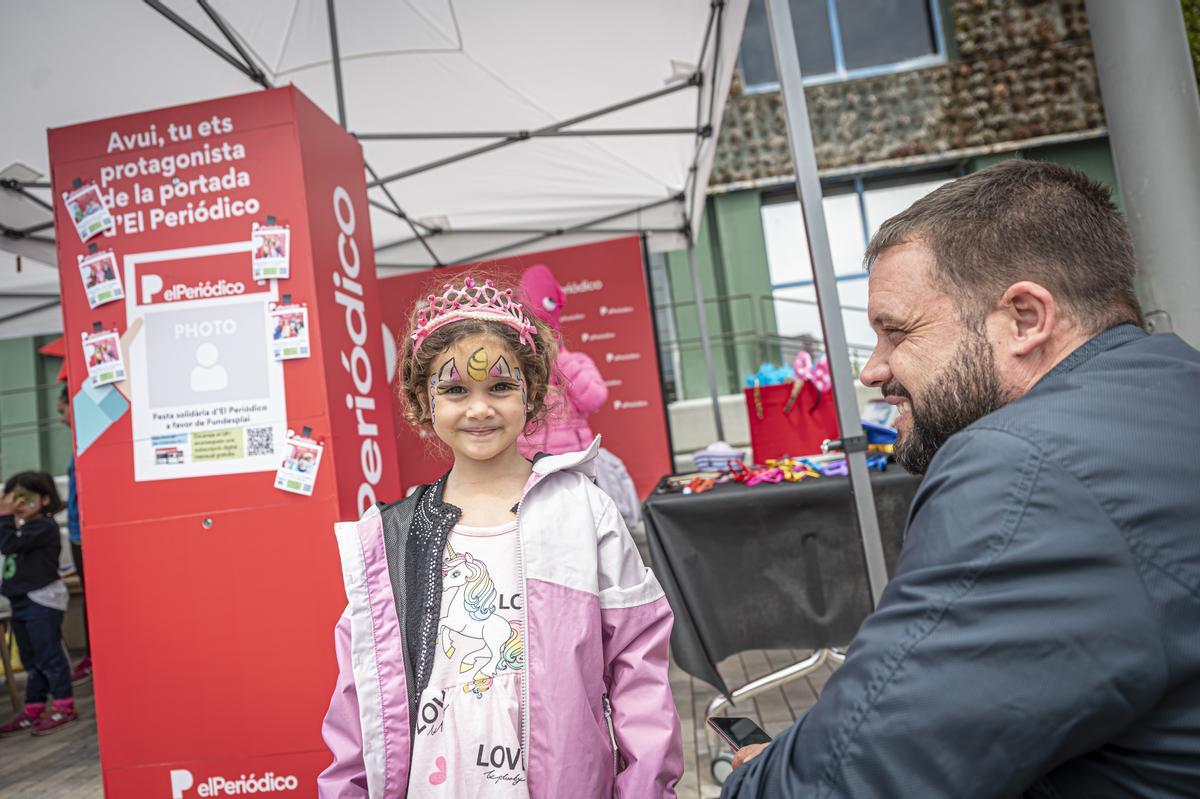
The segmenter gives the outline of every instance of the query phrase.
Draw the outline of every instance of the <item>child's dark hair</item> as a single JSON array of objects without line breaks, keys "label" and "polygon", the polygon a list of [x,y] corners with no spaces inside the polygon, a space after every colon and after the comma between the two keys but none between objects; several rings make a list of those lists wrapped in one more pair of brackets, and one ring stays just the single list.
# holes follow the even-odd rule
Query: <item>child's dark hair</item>
[{"label": "child's dark hair", "polygon": [[[401,363],[398,372],[398,392],[403,404],[403,418],[415,427],[423,427],[431,423],[428,405],[428,387],[436,357],[460,339],[475,335],[488,335],[499,339],[518,359],[525,379],[527,400],[526,428],[535,427],[545,415],[545,405],[557,349],[557,339],[553,330],[525,307],[525,314],[536,329],[535,338],[536,352],[530,350],[520,339],[519,333],[512,327],[498,321],[467,319],[448,324],[425,338],[414,358],[412,333],[416,328],[416,317],[424,303],[419,303],[409,314],[408,327],[400,348]],[[481,284],[489,279],[502,291],[511,287],[504,273],[498,277],[493,271],[470,270],[455,274],[449,283],[460,287],[469,276]],[[420,296],[440,295],[444,289],[446,278],[437,278],[435,287],[431,284]],[[514,288],[514,300],[519,295]]]},{"label": "child's dark hair", "polygon": [[8,478],[4,485],[4,494],[9,494],[19,487],[35,495],[49,498],[48,504],[40,510],[47,515],[53,515],[62,510],[65,506],[60,497],[53,477],[45,471],[26,471],[15,474]]}]

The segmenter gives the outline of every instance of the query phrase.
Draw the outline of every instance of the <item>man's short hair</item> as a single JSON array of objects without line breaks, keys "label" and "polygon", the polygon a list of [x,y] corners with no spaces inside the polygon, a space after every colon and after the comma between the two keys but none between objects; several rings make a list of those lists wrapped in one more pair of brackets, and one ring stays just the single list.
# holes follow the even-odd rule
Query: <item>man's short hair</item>
[{"label": "man's short hair", "polygon": [[864,263],[868,269],[886,249],[912,241],[926,245],[935,257],[934,274],[957,299],[964,318],[978,319],[987,313],[1010,285],[1022,280],[1034,281],[1049,290],[1081,329],[1092,334],[1124,322],[1145,325],[1134,287],[1136,264],[1129,232],[1106,187],[1078,171],[1053,163],[1015,159],[970,174],[940,187],[884,223],[866,248]]}]

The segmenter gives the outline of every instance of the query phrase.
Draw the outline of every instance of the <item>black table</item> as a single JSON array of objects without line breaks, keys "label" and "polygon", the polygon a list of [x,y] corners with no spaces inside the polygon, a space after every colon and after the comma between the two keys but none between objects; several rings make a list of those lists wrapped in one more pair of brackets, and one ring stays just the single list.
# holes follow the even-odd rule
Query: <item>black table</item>
[{"label": "black table", "polygon": [[[730,696],[730,691],[718,673],[715,663],[738,652],[762,649],[823,649],[848,645],[872,606],[860,534],[857,528],[848,478],[828,477],[799,482],[746,487],[736,483],[724,484],[700,495],[654,494],[643,505],[652,566],[676,615],[671,642],[674,659],[683,670]],[[893,464],[886,473],[870,473],[888,570],[891,574],[900,549],[907,512],[920,481]]]}]

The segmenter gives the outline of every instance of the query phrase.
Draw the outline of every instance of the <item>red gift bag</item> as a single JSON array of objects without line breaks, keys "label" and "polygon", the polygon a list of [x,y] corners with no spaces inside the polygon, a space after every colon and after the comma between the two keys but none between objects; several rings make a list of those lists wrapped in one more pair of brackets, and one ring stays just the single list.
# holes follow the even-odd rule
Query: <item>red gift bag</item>
[{"label": "red gift bag", "polygon": [[784,412],[793,389],[792,383],[744,389],[749,420],[751,444],[755,463],[788,455],[794,457],[819,454],[824,440],[838,438],[838,429],[836,408],[832,392],[820,393],[811,382],[805,382],[795,402]]}]

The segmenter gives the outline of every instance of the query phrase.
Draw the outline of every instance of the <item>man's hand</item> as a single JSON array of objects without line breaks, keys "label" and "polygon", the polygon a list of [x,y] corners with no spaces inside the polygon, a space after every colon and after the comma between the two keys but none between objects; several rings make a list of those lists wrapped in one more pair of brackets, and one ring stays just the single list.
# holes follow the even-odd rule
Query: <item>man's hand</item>
[{"label": "man's hand", "polygon": [[768,744],[750,744],[740,749],[735,752],[732,764],[735,769],[749,761],[758,755],[770,745]]},{"label": "man's hand", "polygon": [[16,507],[16,503],[13,494],[15,492],[11,492],[0,495],[0,515],[9,515],[13,514]]}]

